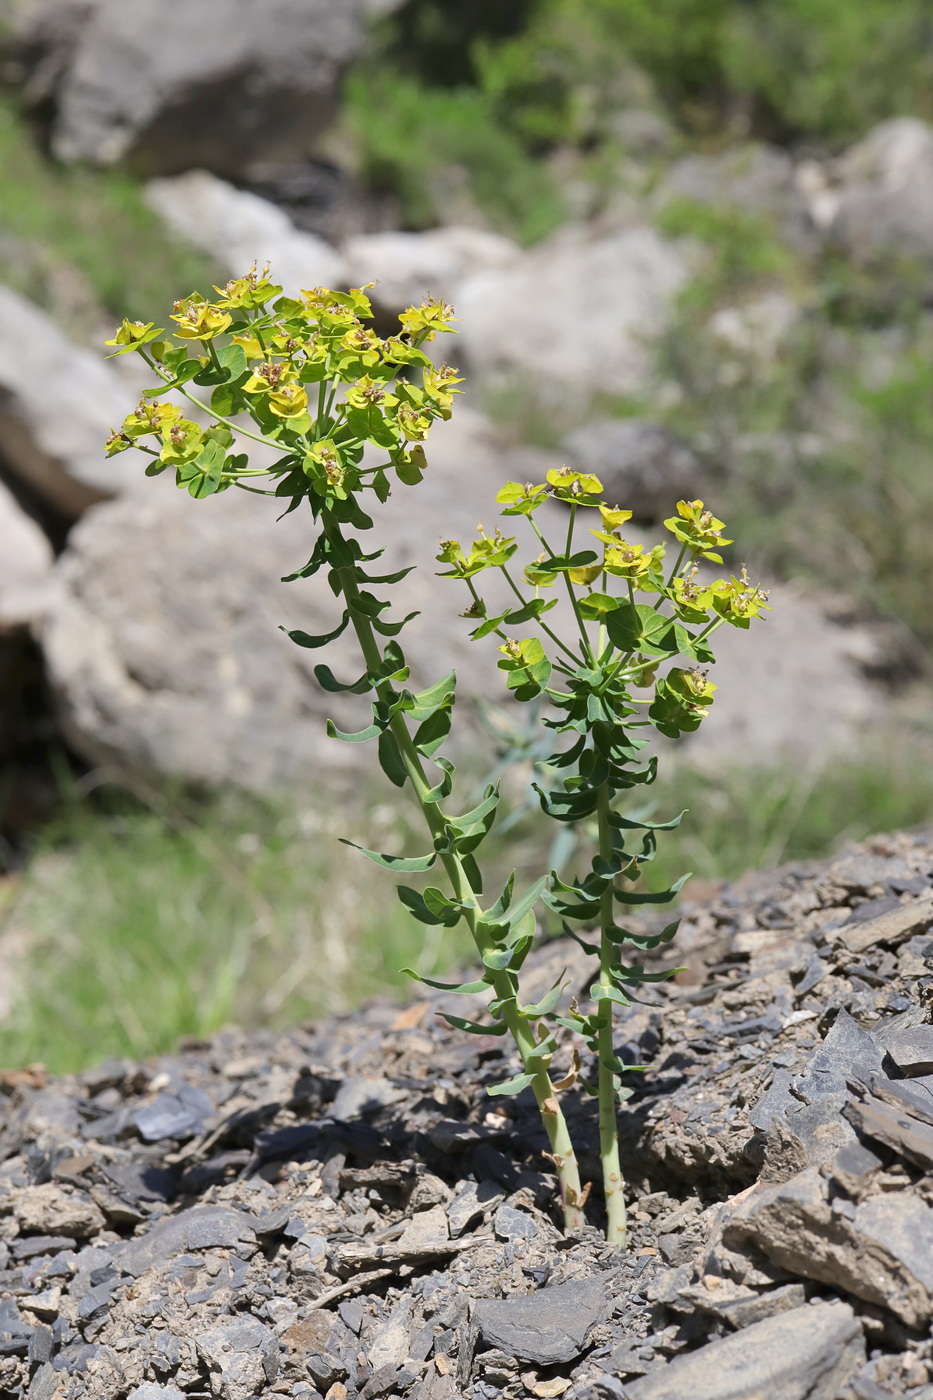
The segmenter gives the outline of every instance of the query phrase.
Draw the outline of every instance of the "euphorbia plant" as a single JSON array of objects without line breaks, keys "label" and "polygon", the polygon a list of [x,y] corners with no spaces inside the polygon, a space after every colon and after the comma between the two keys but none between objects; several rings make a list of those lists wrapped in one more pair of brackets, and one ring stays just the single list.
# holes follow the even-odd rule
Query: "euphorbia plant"
[{"label": "euphorbia plant", "polygon": [[[469,926],[483,969],[479,979],[457,987],[422,979],[447,991],[489,995],[487,1023],[446,1016],[465,1032],[513,1036],[523,1069],[488,1092],[509,1095],[532,1089],[547,1133],[567,1228],[582,1226],[585,1194],[558,1094],[575,1081],[581,1060],[558,1082],[549,1073],[562,1028],[580,1034],[594,1054],[609,1239],[622,1244],[627,1230],[615,1125],[625,1066],[613,1054],[612,1006],[627,1004],[642,984],[668,976],[622,960],[621,948],[650,949],[672,938],[676,924],[647,937],[618,922],[615,908],[669,902],[683,882],[653,894],[636,887],[643,866],[654,855],[656,832],[677,825],[627,817],[617,803],[629,787],[654,781],[656,757],[643,761],[646,726],[673,737],[698,727],[715,690],[699,667],[713,660],[709,638],[724,622],[745,628],[764,605],[764,595],[744,578],[708,582],[697,574],[697,558],[721,562],[722,526],[697,502],[682,502],[668,525],[680,547],[674,566],[665,573],[663,545],[646,552],[619,533],[631,513],[605,504],[598,479],[563,468],[539,485],[506,484],[498,496],[504,515],[525,516],[538,540],[518,579],[510,566],[518,543],[500,533],[477,539],[467,553],[454,541],[441,542],[445,575],[466,581],[474,638],[497,637],[507,686],[517,700],[548,699],[542,723],[554,731],[553,782],[539,791],[544,812],[563,822],[595,817],[599,836],[589,872],[568,882],[549,872],[519,893],[511,876],[497,898],[486,898],[477,853],[494,825],[500,792],[491,785],[471,811],[452,809],[454,765],[439,752],[450,731],[456,691],[453,673],[416,692],[397,637],[414,615],[390,621],[389,602],[371,590],[390,588],[410,572],[370,573],[382,547],[365,552],[359,538],[375,526],[362,504],[369,492],[378,508],[395,482],[416,487],[427,468],[423,444],[434,419],[449,418],[460,378],[454,369],[434,366],[422,346],[452,328],[452,308],[432,299],[401,314],[399,334],[381,339],[368,325],[372,311],[364,289],[342,293],[316,287],[292,299],[255,268],[208,300],[195,293],[174,305],[172,338],[152,325],[124,321],[111,345],[141,354],[159,381],[107,441],[110,456],[134,445],[151,457],[148,475],[174,469],[177,484],[199,499],[235,486],[280,498],[287,512],[305,506],[317,531],[308,561],[289,580],[323,572],[344,610],[339,624],[326,635],[288,632],[299,646],[319,649],[352,627],[365,669],[348,683],[320,663],[314,673],[325,690],[372,696],[372,723],[355,734],[327,728],[345,743],[375,742],[379,764],[392,783],[413,790],[431,845],[422,856],[363,854],[396,875],[444,871],[446,886],[398,887],[403,904],[424,924]],[[523,1002],[519,973],[534,941],[538,902],[546,904],[599,964],[589,1009],[563,1009],[561,980],[536,1005]],[[492,617],[474,581],[489,568],[500,571],[516,602]],[[566,536],[552,547],[535,516],[551,497],[567,503]],[[565,587],[573,625],[569,639],[546,620],[555,584]],[[252,468],[239,440],[262,442],[280,454],[270,467]],[[573,539],[582,509],[599,547],[577,550]],[[179,396],[196,404],[209,427],[184,416]],[[598,943],[583,939],[574,925],[599,928]]]}]

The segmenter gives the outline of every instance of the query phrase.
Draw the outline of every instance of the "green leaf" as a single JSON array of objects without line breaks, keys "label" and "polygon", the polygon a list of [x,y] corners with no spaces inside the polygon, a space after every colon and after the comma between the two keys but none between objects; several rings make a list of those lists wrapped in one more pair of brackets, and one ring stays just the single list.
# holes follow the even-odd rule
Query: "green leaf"
[{"label": "green leaf", "polygon": [[647,604],[633,604],[623,602],[620,606],[606,613],[604,620],[609,639],[619,650],[626,653],[639,651],[650,655],[676,651],[672,621]]},{"label": "green leaf", "polygon": [[423,984],[446,993],[470,995],[488,991],[489,985],[485,980],[479,980],[460,984],[446,983],[423,976],[409,968],[402,968],[402,973]]},{"label": "green leaf", "polygon": [[440,1013],[452,1027],[471,1034],[482,1035],[501,1036],[505,1034],[507,1029],[506,1024],[496,1023],[482,1024],[460,1018],[445,1011]]},{"label": "green leaf", "polygon": [[221,364],[228,372],[231,378],[235,378],[245,373],[248,367],[245,353],[243,347],[238,344],[232,343],[222,347],[216,354]]},{"label": "green leaf", "polygon": [[378,748],[379,763],[386,775],[395,786],[403,787],[409,776],[397,744],[392,734],[387,730],[382,730],[379,737]]},{"label": "green leaf", "polygon": [[385,622],[376,616],[371,617],[371,623],[375,631],[384,636],[393,637],[398,635],[411,620],[421,614],[417,610],[410,613],[400,621],[396,623]]},{"label": "green leaf", "polygon": [[508,909],[508,921],[510,928],[515,928],[533,910],[548,882],[549,876],[545,875],[534,882],[516,902]]},{"label": "green leaf", "polygon": [[657,823],[628,818],[617,812],[611,812],[608,819],[611,826],[624,830],[636,830],[655,831],[672,830],[679,826],[688,809],[684,809],[679,815],[667,822]]},{"label": "green leaf", "polygon": [[483,917],[491,922],[496,922],[504,915],[510,904],[513,896],[515,877],[514,869],[508,878],[501,894],[496,902],[485,912]]},{"label": "green leaf", "polygon": [[317,649],[334,640],[342,634],[349,622],[349,612],[345,610],[342,622],[335,629],[328,633],[319,635],[310,635],[303,631],[280,628],[294,643],[304,648]]},{"label": "green leaf", "polygon": [[487,1087],[486,1091],[488,1095],[493,1096],[516,1095],[531,1084],[536,1076],[532,1073],[525,1072],[517,1074],[509,1079]]},{"label": "green leaf", "polygon": [[450,708],[445,707],[438,709],[418,727],[414,735],[414,744],[419,753],[427,757],[431,757],[445,740],[450,731],[452,720]]},{"label": "green leaf", "polygon": [[427,790],[424,795],[424,801],[435,804],[450,795],[452,788],[453,775],[456,770],[454,765],[442,756],[434,757],[434,763],[443,770],[444,776],[437,785]]},{"label": "green leaf", "polygon": [[436,887],[427,887],[423,892],[424,901],[429,909],[444,921],[449,920],[457,923],[469,907],[460,901],[452,900]]},{"label": "green leaf", "polygon": [[448,912],[444,911],[436,912],[428,903],[421,893],[409,887],[401,885],[397,887],[397,894],[399,899],[409,910],[418,921],[430,926],[441,925],[447,927],[453,927],[460,919],[460,911]]},{"label": "green leaf", "polygon": [[675,898],[685,883],[691,877],[689,872],[676,881],[672,886],[665,890],[653,893],[624,891],[618,889],[614,891],[615,899],[622,904],[633,905],[669,903]]},{"label": "green leaf", "polygon": [[[325,664],[319,664],[314,667],[314,674],[318,682],[324,690],[333,693],[349,693],[357,695],[363,694],[372,689],[371,681],[368,675],[364,675],[354,682],[347,684],[339,682],[334,676],[329,666]],[[315,641],[312,637],[308,643],[298,643],[302,645],[315,645]],[[316,644],[323,645],[319,638]]]},{"label": "green leaf", "polygon": [[607,613],[621,606],[625,601],[616,596],[602,592],[594,592],[580,597],[579,604],[581,613],[586,617],[601,618]]},{"label": "green leaf", "polygon": [[630,1005],[630,999],[626,994],[615,987],[606,987],[597,982],[590,989],[591,998],[595,1001],[609,1001],[626,1007]]},{"label": "green leaf", "polygon": [[433,851],[422,857],[409,857],[385,855],[360,846],[356,843],[344,838],[340,838],[341,843],[349,846],[359,851],[374,863],[383,868],[396,873],[422,873],[432,868],[437,861],[437,853]]},{"label": "green leaf", "polygon": [[559,979],[538,1003],[526,1006],[522,1008],[524,1015],[536,1017],[548,1015],[556,1008],[560,1001],[565,984]]},{"label": "green leaf", "polygon": [[[431,686],[422,691],[415,693],[413,697],[417,707],[429,710],[453,697],[456,685],[456,672],[452,670],[449,674],[436,682]],[[415,710],[415,718],[421,718]]]},{"label": "green leaf", "polygon": [[524,935],[508,947],[487,950],[483,955],[482,960],[485,966],[494,971],[515,970],[519,969],[533,944],[533,937]]},{"label": "green leaf", "polygon": [[461,856],[461,863],[474,894],[479,895],[483,894],[483,876],[477,862],[472,854],[468,853]]},{"label": "green leaf", "polygon": [[339,730],[332,721],[328,720],[326,726],[326,731],[329,737],[334,737],[344,742],[355,743],[364,742],[384,733],[379,725],[372,725],[360,731],[350,733]]}]

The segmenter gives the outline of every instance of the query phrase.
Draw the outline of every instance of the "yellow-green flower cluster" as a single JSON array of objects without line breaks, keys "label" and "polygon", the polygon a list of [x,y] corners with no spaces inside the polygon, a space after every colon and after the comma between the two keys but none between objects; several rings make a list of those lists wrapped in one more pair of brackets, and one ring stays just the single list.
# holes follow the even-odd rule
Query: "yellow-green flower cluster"
[{"label": "yellow-green flower cluster", "polygon": [[[461,378],[446,364],[436,368],[421,346],[453,328],[453,308],[434,298],[401,314],[399,334],[381,338],[372,327],[372,307],[364,287],[344,292],[318,287],[301,291],[299,298],[287,297],[255,264],[247,275],[215,289],[215,301],[194,292],[174,304],[170,339],[152,324],[125,321],[111,341],[116,353],[141,352],[161,379],[163,392],[173,389],[212,413],[217,422],[203,432],[171,402],[143,403],[106,442],[110,456],[136,443],[165,466],[201,462],[206,443],[219,443],[218,425],[235,429],[245,413],[258,425],[265,440],[281,444],[315,493],[340,498],[365,485],[384,498],[389,489],[384,470],[361,466],[367,443],[384,450],[401,481],[414,485],[426,467],[422,445],[434,420],[449,418]],[[242,458],[226,458],[217,474],[215,449],[208,456],[215,490],[247,473]],[[193,394],[190,385],[209,388],[210,404]]]}]

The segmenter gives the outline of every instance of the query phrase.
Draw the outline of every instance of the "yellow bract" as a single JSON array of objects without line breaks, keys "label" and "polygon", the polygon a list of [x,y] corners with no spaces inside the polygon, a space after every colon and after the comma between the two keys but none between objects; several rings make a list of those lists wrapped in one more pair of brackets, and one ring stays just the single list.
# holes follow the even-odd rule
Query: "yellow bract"
[{"label": "yellow bract", "polygon": [[203,341],[209,341],[225,331],[232,323],[232,316],[227,312],[193,294],[192,296],[175,303],[172,319],[179,326],[175,333],[179,338]]}]

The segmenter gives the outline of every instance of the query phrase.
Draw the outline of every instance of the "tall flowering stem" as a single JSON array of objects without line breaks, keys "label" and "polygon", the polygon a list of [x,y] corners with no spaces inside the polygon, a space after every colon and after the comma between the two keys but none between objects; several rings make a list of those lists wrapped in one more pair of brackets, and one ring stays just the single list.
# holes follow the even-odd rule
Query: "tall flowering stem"
[{"label": "tall flowering stem", "polygon": [[[618,1144],[618,1105],[632,1094],[624,1079],[633,1070],[614,1053],[612,1008],[628,1006],[646,984],[669,978],[677,969],[656,972],[622,958],[626,946],[637,954],[671,941],[677,922],[650,936],[626,926],[625,911],[674,901],[687,876],[660,892],[644,889],[641,876],[656,852],[657,833],[677,826],[681,817],[659,823],[626,814],[620,802],[631,789],[655,781],[658,757],[645,758],[648,727],[673,738],[698,728],[713,702],[715,688],[702,668],[714,659],[709,639],[725,623],[744,629],[766,606],[766,594],[741,577],[700,579],[698,560],[722,564],[723,526],[699,501],[682,501],[665,525],[680,546],[673,568],[665,574],[665,545],[647,549],[622,537],[631,512],[604,502],[602,485],[597,477],[562,467],[538,485],[509,482],[497,495],[503,515],[527,517],[538,553],[523,565],[521,586],[510,563],[519,549],[515,537],[481,536],[467,552],[457,541],[444,541],[439,559],[449,566],[445,575],[466,581],[472,600],[468,615],[477,621],[472,638],[497,637],[507,686],[521,702],[547,696],[553,709],[541,722],[555,734],[555,749],[544,762],[552,780],[536,788],[545,814],[560,822],[596,826],[589,871],[566,881],[552,870],[542,897],[570,936],[597,960],[598,970],[590,990],[591,1008],[554,1008],[552,1024],[580,1035],[593,1055],[596,1083],[583,1083],[597,1098],[600,1152],[609,1241],[623,1245],[628,1232]],[[503,573],[518,604],[503,614],[490,617],[476,579],[489,568]],[[535,515],[555,498],[567,508],[566,538],[557,549],[551,545]],[[548,590],[565,589],[572,626],[570,641],[543,619],[558,602]],[[596,525],[588,531],[600,548],[574,546],[575,526],[587,509]],[[534,622],[540,635],[514,637],[516,624]],[[581,936],[588,928],[598,929],[598,943]]]},{"label": "tall flowering stem", "polygon": [[[344,611],[335,629],[318,637],[296,629],[288,634],[299,647],[322,649],[350,627],[358,641],[365,670],[352,682],[339,681],[325,663],[315,667],[316,679],[327,692],[371,695],[373,722],[354,734],[327,726],[333,738],[352,743],[374,742],[379,764],[393,785],[411,788],[431,843],[425,855],[388,855],[366,849],[362,854],[395,875],[424,875],[435,867],[446,875],[446,888],[398,886],[399,896],[414,917],[429,926],[467,924],[481,960],[482,974],[473,982],[456,985],[418,979],[447,992],[488,995],[488,1020],[476,1022],[447,1014],[450,1024],[472,1034],[513,1036],[522,1071],[488,1090],[493,1096],[531,1090],[538,1104],[558,1182],[565,1227],[581,1228],[585,1198],[572,1143],[549,1069],[557,1038],[545,1022],[560,1000],[559,985],[533,1005],[522,1001],[518,973],[532,945],[546,876],[519,892],[512,875],[498,897],[486,903],[476,853],[494,825],[500,793],[492,786],[469,812],[451,810],[454,765],[439,752],[449,733],[456,693],[453,673],[420,692],[408,688],[409,670],[397,637],[413,616],[389,621],[390,602],[371,590],[396,584],[409,570],[380,575],[367,570],[383,549],[365,553],[358,537],[375,526],[361,502],[384,503],[394,485],[417,487],[427,467],[423,444],[434,420],[449,418],[460,377],[449,367],[434,368],[423,344],[453,330],[451,308],[432,299],[401,314],[399,334],[382,339],[371,330],[372,310],[364,288],[343,293],[315,287],[292,299],[255,267],[248,275],[216,290],[214,301],[194,292],[173,307],[171,337],[154,325],[125,321],[111,343],[116,354],[139,353],[157,382],[107,441],[108,456],[134,446],[149,456],[148,475],[174,470],[176,484],[198,500],[234,487],[277,497],[287,511],[308,508],[316,532],[310,559],[288,578],[308,578],[322,571]],[[269,468],[252,468],[243,446],[253,441],[275,450],[278,459]],[[197,419],[186,417],[180,399],[197,406]]]}]

